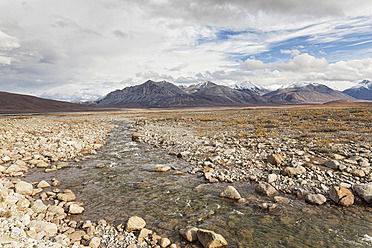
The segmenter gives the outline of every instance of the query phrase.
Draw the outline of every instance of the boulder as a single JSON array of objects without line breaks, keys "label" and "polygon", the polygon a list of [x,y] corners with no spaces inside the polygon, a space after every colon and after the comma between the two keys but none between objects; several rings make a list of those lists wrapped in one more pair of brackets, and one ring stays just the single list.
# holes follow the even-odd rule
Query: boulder
[{"label": "boulder", "polygon": [[74,201],[76,198],[75,194],[70,190],[66,190],[62,193],[57,194],[57,196],[58,200],[67,202],[72,201]]},{"label": "boulder", "polygon": [[39,161],[38,163],[37,161],[36,167],[41,168],[45,168],[49,167],[49,163],[47,163],[43,161]]},{"label": "boulder", "polygon": [[107,165],[103,163],[99,163],[94,167],[99,168],[103,168],[107,167]]},{"label": "boulder", "polygon": [[182,237],[189,242],[194,242],[198,240],[198,238],[197,234],[198,228],[194,227],[187,227],[185,228],[180,230],[179,232]]},{"label": "boulder", "polygon": [[101,245],[100,244],[101,241],[99,237],[93,237],[89,243],[89,247],[92,248],[97,248]]},{"label": "boulder", "polygon": [[158,164],[156,165],[155,166],[155,171],[158,172],[166,172],[170,170],[171,168],[171,167],[164,165]]},{"label": "boulder", "polygon": [[354,184],[352,188],[355,193],[368,203],[372,203],[372,183],[368,183],[366,184]]},{"label": "boulder", "polygon": [[261,194],[269,196],[273,196],[278,194],[278,192],[274,187],[269,184],[265,182],[259,182],[259,184],[257,184],[255,188],[256,192],[257,192]]},{"label": "boulder", "polygon": [[271,184],[272,183],[276,181],[278,177],[278,175],[276,174],[269,174],[267,177],[267,183]]},{"label": "boulder", "polygon": [[202,229],[198,229],[197,234],[198,239],[201,244],[202,244],[204,248],[215,248],[227,246],[228,244],[224,237],[223,236],[212,231]]},{"label": "boulder", "polygon": [[340,205],[345,206],[353,205],[354,201],[354,196],[351,192],[351,191],[343,187],[339,186],[332,186],[329,192],[330,198],[331,200]]},{"label": "boulder", "polygon": [[241,199],[241,196],[237,190],[232,186],[228,186],[220,193],[220,197],[228,198],[232,199],[236,199],[237,200]]},{"label": "boulder", "polygon": [[305,201],[311,204],[321,205],[325,203],[326,201],[326,197],[321,194],[309,194],[305,196]]},{"label": "boulder", "polygon": [[267,160],[270,164],[279,166],[280,165],[285,161],[285,158],[280,154],[274,154],[270,155],[267,159]]},{"label": "boulder", "polygon": [[50,184],[48,183],[44,180],[42,180],[42,182],[41,180],[37,186],[37,188],[45,188],[50,187]]},{"label": "boulder", "polygon": [[22,170],[17,164],[13,164],[9,166],[4,172],[5,174],[9,174],[14,173],[21,172]]},{"label": "boulder", "polygon": [[160,247],[164,248],[168,247],[171,243],[171,241],[167,238],[161,238],[159,243],[160,245]]},{"label": "boulder", "polygon": [[59,206],[53,205],[54,206],[49,206],[47,210],[49,213],[49,214],[53,215],[57,215],[64,214],[65,213],[63,208]]},{"label": "boulder", "polygon": [[133,133],[132,136],[132,141],[140,141],[141,137],[142,136],[138,133]]},{"label": "boulder", "polygon": [[361,177],[365,177],[365,172],[363,170],[359,169],[355,169],[351,171],[351,174],[354,176],[363,178]]},{"label": "boulder", "polygon": [[40,220],[32,220],[29,225],[30,228],[34,228],[36,232],[39,232],[44,231],[46,234],[51,236],[56,234],[57,232],[57,225],[53,223],[48,222]]},{"label": "boulder", "polygon": [[337,170],[339,169],[340,163],[336,160],[328,160],[324,162],[323,165],[327,167],[332,169]]},{"label": "boulder", "polygon": [[305,168],[301,166],[296,166],[298,167],[287,167],[283,170],[283,174],[287,176],[300,175],[304,173],[306,173],[306,169]]},{"label": "boulder", "polygon": [[33,204],[31,208],[35,213],[39,213],[43,212],[47,209],[46,204],[45,206],[41,200],[36,200]]},{"label": "boulder", "polygon": [[274,196],[274,201],[277,203],[285,204],[289,204],[290,203],[290,199],[285,197],[279,196]]},{"label": "boulder", "polygon": [[79,214],[83,213],[84,209],[84,208],[79,206],[76,204],[71,204],[69,207],[69,213],[72,214]]},{"label": "boulder", "polygon": [[18,193],[24,195],[32,195],[33,193],[33,188],[32,184],[22,181],[20,181],[16,183],[15,187],[16,193]]},{"label": "boulder", "polygon": [[137,216],[134,216],[130,217],[127,223],[125,231],[129,232],[136,230],[140,230],[142,229],[146,226],[146,222],[141,218]]}]

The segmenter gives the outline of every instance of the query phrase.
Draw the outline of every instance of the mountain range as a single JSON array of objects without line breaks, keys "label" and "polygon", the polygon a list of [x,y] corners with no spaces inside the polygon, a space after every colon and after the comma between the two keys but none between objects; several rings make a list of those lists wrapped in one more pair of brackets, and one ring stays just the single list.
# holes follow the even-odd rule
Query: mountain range
[{"label": "mountain range", "polygon": [[[246,82],[230,86],[219,85],[209,81],[197,84],[185,86],[177,86],[171,83],[164,81],[156,82],[149,80],[144,83],[139,85],[127,87],[121,90],[115,90],[95,101],[83,102],[77,104],[40,98],[32,96],[16,94],[4,92],[0,92],[0,114],[19,113],[71,112],[97,111],[109,108],[163,108],[222,107],[259,106],[268,106],[288,104],[300,104],[334,102],[333,104],[344,105],[359,99],[366,100],[372,100],[372,82],[368,80],[364,80],[352,87],[342,92],[330,88],[322,84],[310,83],[294,84],[271,91],[257,84]],[[99,110],[95,107],[101,107]]]},{"label": "mountain range", "polygon": [[312,83],[296,84],[280,88],[274,91],[270,91],[261,86],[248,82],[230,87],[213,83],[208,81],[202,83],[178,87],[171,83],[164,81],[156,82],[149,80],[144,83],[139,85],[127,87],[121,90],[116,90],[97,100],[84,103],[84,104],[108,107],[131,108],[168,108],[172,107],[176,108],[193,107],[215,107],[238,106],[262,106],[267,105],[290,104],[321,103],[343,99],[354,101],[356,99],[342,92],[332,89],[325,85]]}]

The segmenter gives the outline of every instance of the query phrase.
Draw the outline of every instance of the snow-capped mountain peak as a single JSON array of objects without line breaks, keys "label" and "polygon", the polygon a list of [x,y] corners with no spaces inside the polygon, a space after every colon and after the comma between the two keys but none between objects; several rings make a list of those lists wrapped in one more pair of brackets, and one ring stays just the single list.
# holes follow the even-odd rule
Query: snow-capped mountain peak
[{"label": "snow-capped mountain peak", "polygon": [[360,82],[356,85],[352,87],[351,88],[351,89],[355,89],[364,88],[372,90],[372,82],[368,80],[364,80]]}]

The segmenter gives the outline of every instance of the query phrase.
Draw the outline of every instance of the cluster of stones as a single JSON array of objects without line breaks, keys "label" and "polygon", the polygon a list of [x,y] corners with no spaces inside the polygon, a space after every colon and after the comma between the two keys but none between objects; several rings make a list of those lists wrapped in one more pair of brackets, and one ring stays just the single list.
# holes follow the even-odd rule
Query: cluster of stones
[{"label": "cluster of stones", "polygon": [[[26,172],[28,167],[37,167],[44,168],[47,173],[64,167],[63,163],[57,164],[57,162],[76,160],[80,157],[89,154],[96,154],[98,149],[102,148],[106,136],[115,126],[108,120],[87,116],[86,119],[77,119],[77,117],[61,118],[52,117],[36,118],[9,118],[0,120],[0,141],[1,145],[0,150],[0,172],[13,176],[22,176]],[[11,163],[9,162],[22,161],[14,164],[11,168],[6,167]]]},{"label": "cluster of stones", "polygon": [[[253,183],[259,183],[264,182],[268,183],[278,192],[295,195],[301,198],[305,198],[306,202],[320,204],[331,198],[334,202],[343,205],[350,205],[354,203],[353,193],[368,203],[371,203],[366,196],[368,191],[372,184],[372,148],[368,145],[355,142],[344,144],[331,144],[334,150],[340,152],[329,154],[318,153],[311,142],[307,144],[299,144],[298,140],[291,138],[291,132],[273,137],[264,139],[260,137],[254,138],[236,138],[222,131],[213,136],[199,136],[193,125],[181,125],[172,119],[154,119],[140,120],[135,123],[136,131],[133,135],[133,140],[145,142],[164,149],[171,155],[175,155],[188,161],[192,167],[189,172],[203,177],[211,183],[218,182],[249,181]],[[341,188],[343,193],[335,194],[335,188]]]},{"label": "cluster of stones", "polygon": [[[75,202],[75,194],[70,190],[66,190],[62,193],[49,192],[49,191],[41,193],[38,189],[46,189],[50,187],[45,181],[39,182],[36,188],[30,183],[16,179],[0,179],[0,194],[1,198],[0,209],[0,247],[51,247],[55,248],[70,247],[76,248],[121,247],[168,247],[175,248],[176,246],[167,238],[162,238],[152,231],[145,228],[146,222],[141,218],[136,216],[130,217],[126,224],[123,223],[116,228],[107,224],[105,220],[100,220],[97,224],[90,221],[78,221],[70,220],[69,216],[83,213],[84,209],[81,203]],[[45,202],[50,202],[53,200],[54,204],[48,204]],[[43,199],[34,199],[39,196]]]}]

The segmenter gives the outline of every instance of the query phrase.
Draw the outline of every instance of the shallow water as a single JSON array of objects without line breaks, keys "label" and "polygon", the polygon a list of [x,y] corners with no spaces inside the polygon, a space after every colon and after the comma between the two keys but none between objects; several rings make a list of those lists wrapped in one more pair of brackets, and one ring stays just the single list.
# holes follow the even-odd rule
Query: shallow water
[{"label": "shallow water", "polygon": [[[372,247],[372,207],[354,206],[348,208],[336,207],[329,204],[325,206],[314,206],[306,205],[302,200],[292,199],[291,205],[280,205],[282,209],[279,213],[271,214],[257,207],[258,203],[271,202],[270,198],[262,197],[254,193],[253,186],[248,183],[237,183],[233,184],[248,202],[245,206],[237,205],[231,200],[218,198],[219,193],[227,184],[222,183],[214,184],[206,184],[203,179],[187,173],[187,162],[168,155],[162,150],[153,148],[145,144],[132,142],[129,123],[119,123],[119,128],[113,131],[107,139],[108,143],[95,159],[90,159],[75,163],[70,167],[51,173],[43,173],[38,169],[31,171],[31,175],[26,178],[27,181],[38,181],[55,177],[62,182],[59,189],[70,188],[75,192],[78,201],[85,202],[85,214],[76,218],[96,220],[103,218],[115,224],[119,224],[127,220],[129,216],[137,215],[145,219],[149,228],[165,236],[170,236],[184,247],[187,245],[179,238],[178,230],[183,227],[191,225],[212,230],[223,235],[229,243],[229,247]],[[177,169],[164,173],[156,173],[153,168],[156,164],[166,164]],[[95,168],[95,164],[102,163],[108,164],[107,168]]]}]

